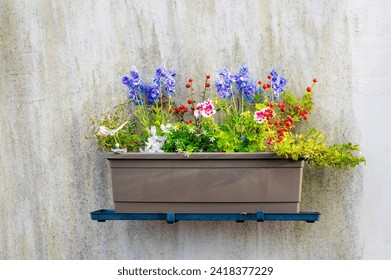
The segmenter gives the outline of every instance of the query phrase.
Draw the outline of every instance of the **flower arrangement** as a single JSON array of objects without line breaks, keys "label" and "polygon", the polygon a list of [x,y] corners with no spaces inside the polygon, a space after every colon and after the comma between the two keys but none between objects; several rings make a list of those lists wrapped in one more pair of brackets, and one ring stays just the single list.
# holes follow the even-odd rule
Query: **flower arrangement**
[{"label": "flower arrangement", "polygon": [[266,81],[257,81],[252,78],[247,64],[242,64],[238,72],[233,73],[225,67],[219,70],[213,88],[210,74],[206,75],[201,90],[197,89],[193,79],[189,78],[185,86],[188,93],[185,104],[180,104],[175,97],[176,93],[175,72],[162,66],[158,67],[151,83],[145,83],[137,71],[131,71],[129,76],[124,76],[121,81],[128,89],[128,100],[116,106],[106,114],[93,119],[93,125],[99,127],[95,135],[101,151],[123,152],[127,151],[154,152],[170,152],[190,154],[204,152],[273,152],[280,156],[295,159],[305,159],[311,164],[318,167],[331,166],[337,169],[354,167],[365,160],[359,153],[359,145],[348,143],[327,145],[325,136],[314,127],[302,132],[297,132],[300,123],[308,120],[314,105],[312,99],[313,90],[317,82],[316,77],[300,97],[285,90],[287,83],[286,78],[273,69],[269,74]]}]

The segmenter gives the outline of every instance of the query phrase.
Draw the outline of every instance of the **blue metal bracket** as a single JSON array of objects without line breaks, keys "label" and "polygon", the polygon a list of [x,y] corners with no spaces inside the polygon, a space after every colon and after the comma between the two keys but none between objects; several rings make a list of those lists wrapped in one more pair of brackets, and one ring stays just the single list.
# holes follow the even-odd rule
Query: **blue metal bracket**
[{"label": "blue metal bracket", "polygon": [[175,213],[171,212],[165,213],[117,213],[112,209],[102,209],[90,213],[91,215],[91,219],[100,222],[104,222],[108,220],[165,220],[169,225],[179,221],[234,221],[238,222],[253,221],[261,222],[266,221],[304,221],[309,223],[313,223],[319,220],[321,214],[317,212],[283,213],[266,213],[262,211],[258,211],[255,213]]}]

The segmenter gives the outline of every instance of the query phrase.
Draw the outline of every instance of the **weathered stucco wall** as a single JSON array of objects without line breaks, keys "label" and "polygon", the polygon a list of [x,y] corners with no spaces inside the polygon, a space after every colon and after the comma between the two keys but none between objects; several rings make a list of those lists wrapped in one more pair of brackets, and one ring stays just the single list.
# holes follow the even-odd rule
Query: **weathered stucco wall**
[{"label": "weathered stucco wall", "polygon": [[[366,1],[163,1],[24,1],[2,0],[0,6],[0,259],[273,259],[330,259],[391,258],[391,180],[387,173],[391,166],[384,156],[391,152],[391,127],[389,109],[390,91],[387,83],[391,75],[389,49],[391,45],[390,24],[391,4],[387,1],[373,1],[368,6]],[[346,141],[361,142],[368,166],[345,172],[306,167],[302,211],[321,211],[323,220],[314,224],[287,222],[246,223],[224,222],[183,222],[173,225],[157,222],[126,221],[99,223],[90,220],[89,211],[112,207],[111,189],[107,163],[85,137],[89,132],[89,117],[105,111],[118,99],[125,97],[125,90],[118,79],[134,66],[144,75],[151,76],[155,67],[163,63],[177,70],[178,90],[183,91],[186,78],[191,75],[197,79],[223,66],[237,68],[246,60],[254,73],[264,74],[273,66],[285,72],[292,90],[304,89],[314,74],[319,80],[315,95],[316,111],[310,122],[319,126],[331,141]]]}]

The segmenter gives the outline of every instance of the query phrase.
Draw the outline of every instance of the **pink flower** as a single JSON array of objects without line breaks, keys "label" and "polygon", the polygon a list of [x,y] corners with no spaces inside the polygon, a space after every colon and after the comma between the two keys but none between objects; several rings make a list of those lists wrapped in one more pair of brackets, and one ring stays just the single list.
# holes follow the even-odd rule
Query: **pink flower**
[{"label": "pink flower", "polygon": [[215,108],[210,99],[207,99],[207,100],[201,103],[199,103],[196,105],[197,109],[194,112],[195,117],[197,117],[201,115],[205,117],[209,117],[215,114],[216,112]]},{"label": "pink flower", "polygon": [[254,114],[254,120],[255,120],[259,123],[261,123],[265,121],[266,120],[270,120],[274,115],[274,111],[269,108],[264,108],[264,109],[257,111]]}]

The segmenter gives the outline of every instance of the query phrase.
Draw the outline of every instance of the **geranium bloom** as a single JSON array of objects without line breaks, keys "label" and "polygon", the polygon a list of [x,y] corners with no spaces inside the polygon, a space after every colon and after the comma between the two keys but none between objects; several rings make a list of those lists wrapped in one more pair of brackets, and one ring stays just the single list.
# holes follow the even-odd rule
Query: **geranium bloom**
[{"label": "geranium bloom", "polygon": [[210,99],[207,99],[207,100],[201,103],[198,103],[196,107],[197,107],[197,110],[194,111],[195,118],[201,115],[205,117],[209,117],[215,114],[216,112],[215,108]]},{"label": "geranium bloom", "polygon": [[259,123],[261,123],[272,118],[274,115],[274,111],[269,108],[264,108],[264,109],[257,111],[254,114],[254,120],[255,120]]}]

